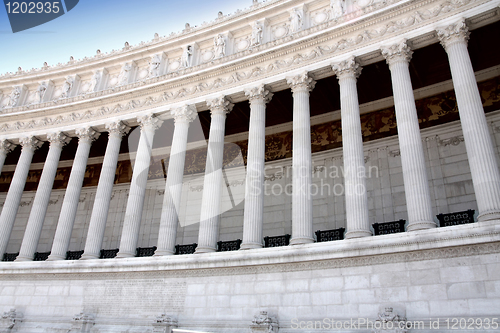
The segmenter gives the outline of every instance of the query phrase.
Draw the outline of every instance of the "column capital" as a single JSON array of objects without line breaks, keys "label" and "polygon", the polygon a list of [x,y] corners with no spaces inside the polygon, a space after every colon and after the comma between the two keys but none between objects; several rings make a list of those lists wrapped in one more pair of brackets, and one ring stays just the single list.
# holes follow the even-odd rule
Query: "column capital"
[{"label": "column capital", "polygon": [[16,146],[16,145],[11,142],[7,140],[0,140],[0,153],[7,154],[13,150]]},{"label": "column capital", "polygon": [[262,101],[263,103],[267,103],[272,99],[273,95],[269,90],[265,89],[264,83],[260,85],[255,87],[245,89],[244,92],[245,94],[248,98],[250,103]]},{"label": "column capital", "polygon": [[145,127],[150,127],[154,130],[156,130],[160,128],[163,123],[163,121],[161,120],[152,113],[147,114],[143,115],[137,117],[137,121],[141,124],[140,125],[142,131]]},{"label": "column capital", "polygon": [[292,91],[292,93],[299,91],[304,91],[308,92],[308,93],[314,89],[316,82],[309,75],[307,71],[305,71],[299,75],[287,77],[286,80]]},{"label": "column capital", "polygon": [[36,150],[42,146],[44,142],[39,140],[34,136],[29,136],[21,138],[20,139],[20,143],[22,147],[23,150],[26,149],[35,151]]},{"label": "column capital", "polygon": [[351,77],[358,78],[361,73],[362,68],[356,61],[354,56],[351,56],[351,57],[343,61],[336,63],[331,64],[333,70],[339,80],[340,79],[346,77]]},{"label": "column capital", "polygon": [[70,137],[65,134],[61,132],[55,132],[47,134],[47,139],[50,143],[50,146],[58,146],[61,148],[67,144],[71,141],[71,137]]},{"label": "column capital", "polygon": [[193,105],[184,105],[184,106],[171,110],[171,114],[174,118],[175,123],[180,122],[185,122],[190,123],[196,119],[197,113],[196,107]]},{"label": "column capital", "polygon": [[382,47],[381,50],[382,54],[386,60],[387,64],[390,65],[399,62],[409,63],[412,57],[413,52],[407,43],[406,38],[404,40],[396,44],[386,47]]},{"label": "column capital", "polygon": [[127,134],[130,130],[130,128],[121,121],[113,121],[115,122],[110,122],[105,124],[106,129],[109,133],[109,135],[116,135],[120,137],[120,138]]},{"label": "column capital", "polygon": [[437,35],[439,40],[441,44],[445,49],[449,46],[455,43],[463,43],[467,44],[469,37],[470,33],[464,18],[460,21],[445,27],[436,29]]},{"label": "column capital", "polygon": [[88,126],[87,127],[81,128],[75,130],[76,135],[79,139],[79,142],[86,141],[90,143],[94,141],[99,137],[101,133],[95,131],[92,127]]},{"label": "column capital", "polygon": [[206,102],[211,112],[211,115],[227,115],[232,109],[234,105],[234,104],[229,101],[226,96],[222,95],[221,96],[211,99],[207,100]]}]

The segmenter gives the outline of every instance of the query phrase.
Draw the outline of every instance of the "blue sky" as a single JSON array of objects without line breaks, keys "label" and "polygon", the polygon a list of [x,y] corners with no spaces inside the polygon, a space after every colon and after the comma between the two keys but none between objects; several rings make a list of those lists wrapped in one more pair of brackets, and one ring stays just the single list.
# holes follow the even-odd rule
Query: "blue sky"
[{"label": "blue sky", "polygon": [[0,74],[7,72],[15,72],[19,66],[26,70],[42,67],[45,60],[50,65],[68,61],[71,55],[76,59],[95,55],[97,49],[106,52],[123,47],[126,40],[133,46],[142,41],[151,40],[156,32],[161,36],[182,30],[186,22],[194,26],[199,25],[204,21],[210,21],[216,18],[219,11],[227,14],[252,6],[252,0],[212,0],[208,1],[194,0],[173,1],[167,0],[144,0],[140,1],[120,0],[80,0],[76,7],[59,18],[31,29],[16,33],[12,33],[5,7],[0,8],[0,40],[2,45],[0,55]]}]

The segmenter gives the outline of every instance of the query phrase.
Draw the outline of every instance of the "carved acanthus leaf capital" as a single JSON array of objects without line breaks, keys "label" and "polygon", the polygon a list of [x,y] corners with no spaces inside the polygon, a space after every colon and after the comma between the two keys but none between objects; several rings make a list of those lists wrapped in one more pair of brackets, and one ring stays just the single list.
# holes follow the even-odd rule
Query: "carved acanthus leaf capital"
[{"label": "carved acanthus leaf capital", "polygon": [[0,153],[7,154],[13,150],[16,146],[16,145],[11,142],[7,140],[0,140]]},{"label": "carved acanthus leaf capital", "polygon": [[196,119],[197,113],[196,107],[193,105],[186,105],[175,109],[170,112],[174,118],[175,123],[179,122],[187,122],[189,123]]},{"label": "carved acanthus leaf capital", "polygon": [[309,75],[306,71],[298,75],[289,77],[286,78],[288,84],[293,92],[300,91],[305,91],[309,92],[313,90],[315,86],[316,82]]},{"label": "carved acanthus leaf capital", "polygon": [[220,96],[206,101],[207,104],[211,112],[211,115],[227,115],[232,109],[234,105],[223,95]]},{"label": "carved acanthus leaf capital", "polygon": [[20,138],[20,143],[22,147],[23,151],[25,149],[36,151],[35,150],[39,148],[43,145],[43,141],[38,140],[35,136],[28,136],[26,137]]},{"label": "carved acanthus leaf capital", "polygon": [[163,123],[163,121],[161,120],[153,114],[149,113],[150,114],[142,115],[137,117],[137,121],[139,122],[141,129],[141,130],[146,128],[147,127],[151,128],[155,130],[159,129]]},{"label": "carved acanthus leaf capital", "polygon": [[361,73],[362,68],[356,61],[354,56],[353,56],[348,59],[340,62],[338,63],[334,63],[332,64],[332,68],[338,79],[340,79],[343,77],[347,77],[352,76],[355,78],[359,77]]},{"label": "carved acanthus leaf capital", "polygon": [[130,130],[130,128],[121,121],[116,121],[112,122],[106,123],[105,127],[106,129],[109,133],[109,135],[116,135],[120,137],[122,137],[127,134]]},{"label": "carved acanthus leaf capital", "polygon": [[261,102],[267,103],[271,100],[273,95],[269,90],[265,89],[265,88],[264,84],[259,85],[259,86],[247,89],[244,90],[245,94],[248,98],[250,103],[254,102],[258,102],[263,101]]},{"label": "carved acanthus leaf capital", "polygon": [[388,47],[382,47],[381,50],[382,54],[386,60],[387,64],[390,65],[397,62],[404,62],[409,63],[412,57],[413,52],[405,40],[401,41],[401,42]]},{"label": "carved acanthus leaf capital", "polygon": [[445,49],[452,44],[457,43],[463,43],[467,44],[469,37],[470,33],[468,29],[467,25],[464,19],[446,27],[436,29],[437,35],[439,40],[441,44]]},{"label": "carved acanthus leaf capital", "polygon": [[91,142],[96,140],[100,135],[100,133],[96,131],[92,128],[92,127],[88,126],[87,127],[76,129],[75,132],[78,138],[79,138],[79,142],[86,141]]},{"label": "carved acanthus leaf capital", "polygon": [[50,146],[57,146],[62,147],[69,143],[71,141],[71,137],[70,137],[65,134],[61,132],[53,132],[55,133],[51,133],[47,134],[47,139],[50,143]]}]

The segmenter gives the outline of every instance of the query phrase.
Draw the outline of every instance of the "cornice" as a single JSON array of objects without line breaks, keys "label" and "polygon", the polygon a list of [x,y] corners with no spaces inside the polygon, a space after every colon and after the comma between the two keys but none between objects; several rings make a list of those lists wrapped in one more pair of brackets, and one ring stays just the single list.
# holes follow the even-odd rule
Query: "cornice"
[{"label": "cornice", "polygon": [[294,246],[194,255],[131,258],[120,260],[63,261],[49,262],[17,262],[0,263],[0,280],[55,280],[66,279],[91,280],[111,278],[116,279],[167,277],[189,277],[220,276],[263,273],[304,271],[377,265],[391,263],[401,263],[482,255],[500,252],[500,231],[494,227],[499,221],[491,221],[431,230],[370,237],[361,239],[337,241]]},{"label": "cornice", "polygon": [[[202,72],[195,72],[193,67],[186,70],[185,76],[178,72],[112,89],[68,99],[69,104],[37,110],[28,113],[24,112],[11,113],[2,115],[3,123],[0,129],[0,134],[44,128],[58,127],[67,124],[85,124],[92,120],[103,120],[115,115],[126,117],[130,114],[157,108],[222,92],[240,86],[245,86],[257,81],[286,74],[335,56],[351,53],[358,48],[377,43],[384,39],[400,35],[410,30],[426,27],[432,30],[436,20],[463,13],[467,10],[492,1],[491,0],[439,1],[426,0],[418,2],[408,2],[389,9],[381,15],[361,18],[353,24],[324,30],[331,22],[315,26],[293,35],[266,44],[274,44],[275,49],[266,52],[239,58],[241,52],[213,62],[217,65],[229,60],[234,63],[205,70],[206,64],[198,66]],[[109,90],[115,91],[115,95],[103,99],[104,93]],[[24,107],[12,108],[12,111],[19,111]],[[327,45],[331,40],[337,40],[334,44]],[[24,120],[29,113],[31,120]],[[306,49],[309,53],[299,53]],[[151,81],[162,82],[156,84]]]}]

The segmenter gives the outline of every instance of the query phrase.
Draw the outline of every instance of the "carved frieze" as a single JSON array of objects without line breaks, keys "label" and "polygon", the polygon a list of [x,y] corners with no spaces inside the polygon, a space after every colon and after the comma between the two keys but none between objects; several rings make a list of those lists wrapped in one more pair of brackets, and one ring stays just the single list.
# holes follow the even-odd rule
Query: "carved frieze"
[{"label": "carved frieze", "polygon": [[5,312],[1,315],[0,320],[0,327],[2,331],[9,332],[13,332],[14,329],[17,324],[22,321],[23,316],[14,308],[13,308],[8,311],[9,312]]},{"label": "carved frieze", "polygon": [[259,333],[257,332],[266,333],[279,333],[279,323],[277,318],[273,316],[269,315],[267,311],[262,311],[257,315],[255,315],[250,326],[251,333]]}]

